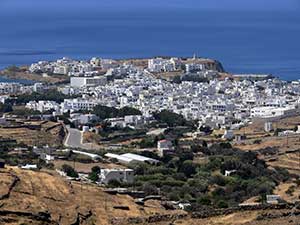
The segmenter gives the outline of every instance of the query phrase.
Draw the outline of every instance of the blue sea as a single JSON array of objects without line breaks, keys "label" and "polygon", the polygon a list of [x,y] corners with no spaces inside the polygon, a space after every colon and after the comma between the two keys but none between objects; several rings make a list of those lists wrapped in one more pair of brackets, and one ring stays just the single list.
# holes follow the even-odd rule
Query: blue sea
[{"label": "blue sea", "polygon": [[37,82],[34,82],[36,81],[21,79],[13,79],[1,76],[0,79],[0,83],[19,83],[25,85],[32,85]]},{"label": "blue sea", "polygon": [[64,8],[58,11],[51,9],[35,7],[29,10],[2,10],[0,5],[0,69],[13,64],[18,65],[29,64],[41,60],[52,60],[65,56],[77,59],[88,59],[94,56],[109,58],[136,58],[158,56],[191,56],[195,53],[199,56],[213,58],[221,61],[226,71],[234,73],[263,73],[272,74],[287,80],[300,79],[300,13],[296,11],[237,11],[212,9],[208,10],[196,9],[173,9],[167,10],[155,9],[123,10],[111,8],[107,10],[90,8],[71,10]]}]

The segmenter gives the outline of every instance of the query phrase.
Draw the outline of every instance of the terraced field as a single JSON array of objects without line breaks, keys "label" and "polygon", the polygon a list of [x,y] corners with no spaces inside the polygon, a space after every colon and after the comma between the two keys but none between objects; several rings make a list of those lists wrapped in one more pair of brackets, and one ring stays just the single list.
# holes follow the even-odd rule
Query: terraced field
[{"label": "terraced field", "polygon": [[59,146],[61,145],[65,135],[63,127],[61,123],[47,122],[41,123],[39,122],[38,124],[32,123],[30,124],[33,125],[40,126],[40,129],[32,129],[25,127],[10,127],[12,128],[2,127],[0,129],[0,137],[5,138],[11,138],[15,139],[18,143],[24,143],[30,146],[38,145],[42,145]]},{"label": "terraced field", "polygon": [[280,155],[275,161],[270,161],[269,160],[268,165],[275,167],[275,166],[287,169],[291,174],[300,175],[300,152],[296,152],[294,153],[288,153]]}]

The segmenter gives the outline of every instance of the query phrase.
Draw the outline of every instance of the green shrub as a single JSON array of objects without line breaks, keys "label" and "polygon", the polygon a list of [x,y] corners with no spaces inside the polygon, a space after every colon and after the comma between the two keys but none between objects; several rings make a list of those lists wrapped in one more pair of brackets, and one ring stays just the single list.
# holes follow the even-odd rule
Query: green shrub
[{"label": "green shrub", "polygon": [[101,119],[103,120],[109,118],[122,117],[130,115],[139,115],[143,114],[137,109],[129,107],[126,107],[119,109],[112,107],[97,105],[98,106],[94,107],[93,112],[95,114]]},{"label": "green shrub", "polygon": [[166,123],[169,127],[182,126],[184,126],[185,125],[187,121],[185,120],[183,116],[167,110],[162,110],[161,112],[157,112],[153,114],[154,118],[160,122],[162,123]]},{"label": "green shrub", "polygon": [[121,185],[121,182],[115,179],[113,179],[109,181],[107,185],[108,187],[113,188],[121,187],[122,183]]},{"label": "green shrub", "polygon": [[149,183],[145,183],[142,188],[142,191],[144,191],[146,195],[156,195],[158,194],[158,190],[157,187]]},{"label": "green shrub", "polygon": [[211,205],[211,202],[212,204],[210,197],[208,195],[204,195],[198,198],[196,199],[198,200],[196,200],[198,204],[205,205]]},{"label": "green shrub", "polygon": [[226,185],[226,181],[225,177],[224,177],[221,175],[213,175],[210,180],[211,185],[212,184],[216,184],[220,186],[224,186]]},{"label": "green shrub", "polygon": [[5,113],[13,111],[12,106],[10,104],[6,104],[0,103],[0,111],[1,113]]},{"label": "green shrub", "polygon": [[74,168],[69,165],[65,164],[63,165],[62,166],[62,171],[64,171],[67,175],[67,176],[76,178],[78,177],[78,173],[74,170]]},{"label": "green shrub", "polygon": [[218,200],[217,206],[220,208],[228,208],[228,203],[226,201],[222,200],[220,200],[219,202]]},{"label": "green shrub", "polygon": [[179,172],[183,172],[181,173],[185,174],[186,177],[190,177],[196,173],[196,166],[191,160],[187,160],[185,161],[184,161],[182,165],[179,169]]}]

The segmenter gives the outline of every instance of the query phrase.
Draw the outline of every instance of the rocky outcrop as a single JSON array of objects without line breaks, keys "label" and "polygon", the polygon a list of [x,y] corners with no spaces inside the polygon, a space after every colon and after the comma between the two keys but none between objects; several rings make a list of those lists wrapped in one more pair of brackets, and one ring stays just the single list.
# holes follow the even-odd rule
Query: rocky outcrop
[{"label": "rocky outcrop", "polygon": [[0,210],[0,215],[1,219],[5,221],[6,219],[11,221],[9,222],[11,223],[15,219],[16,222],[20,221],[19,220],[19,218],[22,218],[24,220],[31,220],[38,222],[42,222],[39,224],[47,224],[54,225],[58,225],[58,223],[57,223],[51,219],[51,215],[47,212],[40,212],[36,214],[29,212],[12,211],[8,210]]},{"label": "rocky outcrop", "polygon": [[217,71],[222,73],[226,72],[221,62],[217,60],[215,60],[216,68]]},{"label": "rocky outcrop", "polygon": [[86,212],[88,213],[79,213],[78,211],[76,219],[73,223],[69,224],[71,225],[80,225],[85,223],[86,222],[92,217],[93,213],[90,211]]}]

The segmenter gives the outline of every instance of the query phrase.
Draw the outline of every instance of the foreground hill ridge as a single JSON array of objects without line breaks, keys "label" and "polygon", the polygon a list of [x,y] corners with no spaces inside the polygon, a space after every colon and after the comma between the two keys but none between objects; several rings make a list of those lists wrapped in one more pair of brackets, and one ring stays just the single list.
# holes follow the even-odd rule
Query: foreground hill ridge
[{"label": "foreground hill ridge", "polygon": [[[144,208],[135,204],[133,199],[128,196],[110,195],[106,193],[100,188],[92,185],[88,185],[75,182],[71,182],[63,179],[54,173],[50,172],[42,172],[26,171],[16,168],[10,168],[1,170],[0,175],[1,179],[0,190],[0,224],[80,224],[111,224],[114,218],[140,217],[158,214],[165,214],[168,212],[154,202]],[[114,209],[115,206],[128,206],[129,210]]]},{"label": "foreground hill ridge", "polygon": [[[166,210],[161,206],[159,202],[151,201],[143,207],[136,205],[131,197],[122,195],[110,195],[104,192],[103,189],[92,185],[82,184],[78,182],[68,181],[60,177],[52,171],[44,171],[40,172],[30,171],[25,171],[15,167],[8,167],[10,168],[0,170],[0,224],[27,224],[42,225],[46,224],[61,225],[67,225],[111,224],[117,225],[138,224],[181,224],[185,225],[190,224],[245,224],[249,225],[264,224],[298,224],[293,221],[298,221],[300,214],[299,207],[291,204],[267,207],[260,206],[260,208],[252,207],[243,210],[235,209],[231,209],[199,212],[189,215],[182,211],[177,210],[171,211]],[[129,210],[116,209],[115,206],[128,206]]]}]

